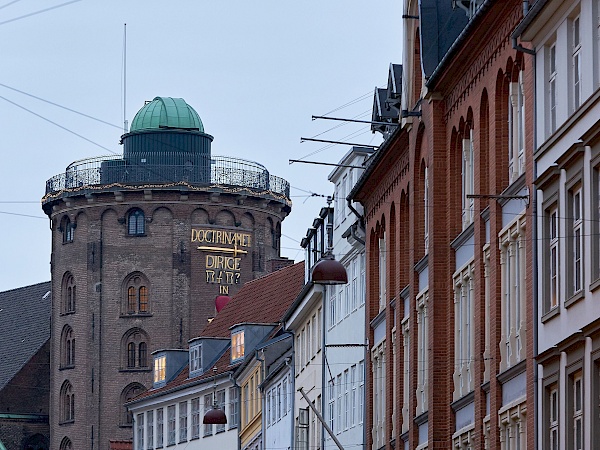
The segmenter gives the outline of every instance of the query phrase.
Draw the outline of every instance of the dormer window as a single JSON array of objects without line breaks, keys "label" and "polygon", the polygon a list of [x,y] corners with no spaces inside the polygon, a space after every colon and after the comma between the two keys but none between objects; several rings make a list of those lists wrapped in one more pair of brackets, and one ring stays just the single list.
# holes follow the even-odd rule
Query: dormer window
[{"label": "dormer window", "polygon": [[231,362],[235,361],[244,357],[244,331],[239,331],[232,334],[231,339]]},{"label": "dormer window", "polygon": [[160,383],[166,381],[166,355],[165,355],[154,358],[154,383]]},{"label": "dormer window", "polygon": [[200,345],[190,348],[189,358],[190,374],[197,371],[201,371],[202,368],[201,363],[202,349],[201,345]]}]

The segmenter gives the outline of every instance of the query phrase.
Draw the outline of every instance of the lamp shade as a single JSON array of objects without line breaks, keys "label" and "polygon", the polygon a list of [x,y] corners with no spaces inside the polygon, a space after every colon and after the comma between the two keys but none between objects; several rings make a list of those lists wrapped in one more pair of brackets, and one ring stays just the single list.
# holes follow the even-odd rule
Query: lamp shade
[{"label": "lamp shade", "polygon": [[215,301],[215,305],[217,313],[219,313],[226,305],[231,299],[229,296],[224,295],[220,295],[216,297]]},{"label": "lamp shade", "polygon": [[227,419],[224,411],[220,409],[214,404],[213,408],[206,412],[203,419],[203,424],[216,424],[218,425],[227,424]]},{"label": "lamp shade", "polygon": [[333,255],[325,256],[313,266],[312,273],[312,281],[316,284],[329,285],[346,284],[348,281],[347,273],[345,267],[339,262],[334,259]]}]

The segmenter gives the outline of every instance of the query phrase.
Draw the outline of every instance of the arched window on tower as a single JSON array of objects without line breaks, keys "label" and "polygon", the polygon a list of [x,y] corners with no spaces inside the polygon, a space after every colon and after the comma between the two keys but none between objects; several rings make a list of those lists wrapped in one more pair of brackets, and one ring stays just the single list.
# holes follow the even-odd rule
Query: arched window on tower
[{"label": "arched window on tower", "polygon": [[71,441],[68,437],[64,437],[61,442],[60,445],[60,450],[73,450],[73,446]]},{"label": "arched window on tower", "polygon": [[133,422],[132,414],[125,405],[128,402],[147,390],[142,384],[138,383],[131,383],[124,388],[121,395],[119,418],[121,426],[132,426]]},{"label": "arched window on tower", "polygon": [[125,284],[126,300],[125,298],[126,309],[125,313],[130,315],[133,314],[148,314],[150,313],[148,280],[141,273],[135,273],[126,279]]},{"label": "arched window on tower", "polygon": [[60,423],[67,423],[74,422],[74,404],[75,406],[73,387],[68,380],[63,383],[60,392]]},{"label": "arched window on tower", "polygon": [[75,313],[76,293],[76,287],[74,277],[70,273],[66,273],[63,279],[62,292],[62,314]]},{"label": "arched window on tower", "polygon": [[73,330],[69,325],[65,325],[62,332],[61,337],[61,348],[60,346],[61,356],[60,360],[61,364],[61,368],[69,368],[74,366],[75,358],[75,339],[74,335]]},{"label": "arched window on tower", "polygon": [[65,217],[62,221],[60,229],[62,232],[63,239],[63,243],[73,242],[74,238],[74,231],[76,227],[75,223],[72,223],[69,217]]},{"label": "arched window on tower", "polygon": [[129,211],[127,218],[128,234],[134,236],[141,236],[145,235],[145,217],[144,213],[141,209],[137,208]]},{"label": "arched window on tower", "polygon": [[136,370],[140,369],[145,370],[149,370],[150,368],[148,360],[148,336],[144,331],[138,328],[134,328],[125,333],[122,340],[122,368],[125,370]]}]

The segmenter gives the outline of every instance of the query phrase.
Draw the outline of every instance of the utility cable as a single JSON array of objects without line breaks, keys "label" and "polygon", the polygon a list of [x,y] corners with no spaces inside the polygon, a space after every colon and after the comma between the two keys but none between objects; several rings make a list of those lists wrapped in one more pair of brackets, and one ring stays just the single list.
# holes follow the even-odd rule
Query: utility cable
[{"label": "utility cable", "polygon": [[[36,15],[51,11],[58,8],[72,4],[83,0],[71,0],[71,1],[57,5],[30,13],[11,19],[1,22],[0,21],[0,25],[3,25]],[[15,3],[17,0],[9,4]],[[9,5],[4,5],[7,6]]]}]

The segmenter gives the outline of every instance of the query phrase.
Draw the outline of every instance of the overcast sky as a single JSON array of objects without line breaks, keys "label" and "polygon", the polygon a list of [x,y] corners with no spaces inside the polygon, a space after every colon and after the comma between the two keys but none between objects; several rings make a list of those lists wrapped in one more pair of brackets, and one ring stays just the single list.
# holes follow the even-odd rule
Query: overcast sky
[{"label": "overcast sky", "polygon": [[[264,164],[272,174],[288,179],[291,185],[292,212],[283,223],[282,255],[298,260],[304,259],[299,243],[321,207],[327,203],[320,195],[332,194],[333,186],[326,179],[332,167],[288,163],[290,158],[337,162],[350,148],[309,142],[300,143],[300,137],[314,137],[376,145],[382,140],[364,125],[311,120],[311,115],[322,115],[350,103],[329,116],[370,118],[374,87],[386,84],[389,62],[401,63],[401,0],[304,0],[300,1],[148,0],[84,0],[68,2],[64,0],[0,0],[0,147],[3,158],[0,168],[0,250],[1,254],[0,291],[49,280],[50,242],[49,221],[39,206],[46,180],[61,172],[74,160],[122,152],[119,142],[123,120],[123,24],[127,23],[127,76],[126,117],[129,122],[146,101],[158,96],[183,97],[201,116],[206,132],[214,136],[211,153],[250,159]],[[76,110],[116,126],[86,118],[34,98],[24,93]],[[30,14],[65,4],[38,14]]]}]

